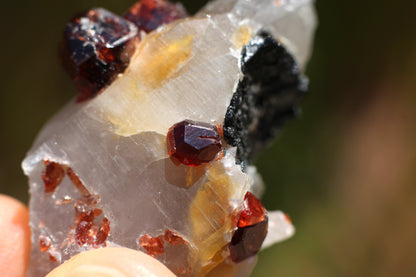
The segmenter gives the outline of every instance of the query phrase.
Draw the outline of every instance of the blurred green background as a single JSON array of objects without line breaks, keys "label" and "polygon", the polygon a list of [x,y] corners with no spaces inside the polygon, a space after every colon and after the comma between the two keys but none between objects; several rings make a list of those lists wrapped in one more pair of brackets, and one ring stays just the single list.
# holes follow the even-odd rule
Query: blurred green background
[{"label": "blurred green background", "polygon": [[[311,83],[310,94],[303,103],[303,114],[301,118],[290,123],[273,145],[258,158],[257,164],[267,186],[264,202],[268,209],[281,209],[289,213],[297,229],[296,237],[262,252],[253,276],[416,276],[416,108],[416,1],[399,1],[377,0],[349,1],[316,0],[316,7],[320,23],[317,31],[313,55],[307,70]],[[108,0],[36,1],[23,0],[3,2],[0,14],[0,127],[0,191],[28,202],[27,181],[20,168],[20,163],[43,124],[75,94],[72,84],[57,62],[57,45],[65,23],[75,13],[92,7],[101,6],[121,14],[134,2],[126,0],[112,1]],[[195,11],[207,1],[188,0],[183,2],[190,12]]]}]

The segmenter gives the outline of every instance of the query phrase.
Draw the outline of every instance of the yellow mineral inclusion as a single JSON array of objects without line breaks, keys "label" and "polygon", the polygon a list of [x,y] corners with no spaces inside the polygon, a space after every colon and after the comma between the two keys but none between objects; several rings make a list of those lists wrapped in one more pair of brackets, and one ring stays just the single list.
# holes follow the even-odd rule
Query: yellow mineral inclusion
[{"label": "yellow mineral inclusion", "polygon": [[236,265],[234,264],[227,263],[227,261],[224,261],[216,267],[210,272],[208,273],[207,277],[227,276],[237,276],[235,270],[236,272]]},{"label": "yellow mineral inclusion", "polygon": [[147,123],[137,113],[144,101],[152,102],[150,99],[158,96],[153,95],[154,90],[162,86],[164,82],[173,76],[188,60],[192,56],[194,35],[190,34],[183,37],[173,39],[164,37],[164,32],[149,35],[140,43],[129,67],[123,76],[122,80],[118,79],[118,91],[122,91],[124,94],[116,94],[118,101],[123,105],[111,105],[111,109],[106,112],[106,118],[114,125],[116,134],[123,136],[130,136],[135,134],[142,130],[153,130],[152,122]]},{"label": "yellow mineral inclusion", "polygon": [[192,55],[194,36],[190,34],[182,38],[170,41],[166,44],[156,42],[159,39],[160,35],[153,36],[145,42],[146,46],[140,48],[138,55],[139,59],[137,62],[142,66],[136,66],[134,72],[136,78],[140,87],[143,87],[147,90],[151,90],[161,86],[165,80],[170,78],[173,74],[177,72],[181,67]]},{"label": "yellow mineral inclusion", "polygon": [[[236,224],[235,219],[236,209],[234,199],[243,199],[242,190],[243,185],[232,181],[221,163],[216,162],[207,170],[207,180],[205,184],[200,187],[190,207],[190,220],[193,231],[193,238],[195,249],[194,256],[200,259],[195,262],[196,276],[203,276],[225,260],[223,253],[229,243],[232,232]],[[227,241],[227,234],[230,236]]]},{"label": "yellow mineral inclusion", "polygon": [[233,43],[237,49],[240,49],[248,43],[252,37],[252,35],[253,31],[251,27],[247,25],[242,25],[244,26],[241,26],[233,33],[232,38]]},{"label": "yellow mineral inclusion", "polygon": [[201,166],[193,167],[188,167],[186,178],[186,187],[190,187],[192,186],[204,175],[206,167],[202,165]]}]

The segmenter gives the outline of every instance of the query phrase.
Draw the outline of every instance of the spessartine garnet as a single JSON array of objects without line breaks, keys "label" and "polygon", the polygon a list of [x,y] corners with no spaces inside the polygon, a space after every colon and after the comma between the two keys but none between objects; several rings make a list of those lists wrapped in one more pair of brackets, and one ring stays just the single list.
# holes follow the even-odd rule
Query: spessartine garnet
[{"label": "spessartine garnet", "polygon": [[267,234],[268,226],[268,221],[267,212],[260,200],[255,197],[252,193],[248,192],[247,191],[243,205],[243,209],[237,223],[237,229],[232,238],[229,248],[232,261],[238,263],[256,254],[261,248],[263,242]]},{"label": "spessartine garnet", "polygon": [[98,94],[101,90],[110,84],[117,76],[117,74],[124,72],[129,63],[130,58],[134,51],[135,45],[134,41],[137,34],[137,29],[134,24],[102,8],[95,8],[75,17],[66,25],[60,47],[59,54],[61,63],[70,76],[79,91],[77,102],[81,102],[91,98]]},{"label": "spessartine garnet", "polygon": [[144,249],[147,254],[153,257],[156,257],[165,253],[163,241],[161,236],[157,237],[153,237],[149,234],[145,234],[139,238],[139,245]]},{"label": "spessartine garnet", "polygon": [[163,237],[166,242],[171,245],[182,245],[189,244],[188,242],[184,240],[181,236],[172,231],[168,229],[165,232]]},{"label": "spessartine garnet", "polygon": [[42,173],[42,179],[44,183],[45,189],[45,193],[53,193],[56,189],[61,183],[65,176],[66,168],[62,165],[58,163],[49,161],[48,160],[44,160],[45,168]]},{"label": "spessartine garnet", "polygon": [[245,197],[243,205],[243,209],[240,214],[238,224],[237,222],[237,227],[242,227],[251,226],[264,221],[267,219],[267,212],[260,200],[251,193],[247,192],[245,196]]},{"label": "spessartine garnet", "polygon": [[178,19],[184,18],[188,16],[186,10],[180,3],[174,4],[164,0],[142,0],[133,5],[124,16],[128,20],[134,23],[138,27],[139,31],[143,31],[148,33],[154,30],[160,26],[169,23]]},{"label": "spessartine garnet", "polygon": [[197,166],[212,161],[222,149],[221,137],[216,126],[206,123],[186,120],[173,125],[169,130],[167,136],[167,146],[168,152],[171,158],[189,166]]}]

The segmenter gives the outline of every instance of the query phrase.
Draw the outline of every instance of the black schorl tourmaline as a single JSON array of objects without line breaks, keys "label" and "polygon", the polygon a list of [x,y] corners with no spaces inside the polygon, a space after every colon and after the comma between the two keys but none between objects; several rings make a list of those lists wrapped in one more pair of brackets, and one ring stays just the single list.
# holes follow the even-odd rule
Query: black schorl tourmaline
[{"label": "black schorl tourmaline", "polygon": [[245,165],[250,162],[261,148],[272,139],[287,120],[295,117],[298,112],[298,104],[307,91],[308,87],[308,80],[300,71],[292,55],[268,33],[263,31],[254,37],[242,50],[241,69],[244,75],[237,87],[226,113],[224,124],[224,137],[227,143],[237,147],[237,162],[241,164],[244,170]]}]

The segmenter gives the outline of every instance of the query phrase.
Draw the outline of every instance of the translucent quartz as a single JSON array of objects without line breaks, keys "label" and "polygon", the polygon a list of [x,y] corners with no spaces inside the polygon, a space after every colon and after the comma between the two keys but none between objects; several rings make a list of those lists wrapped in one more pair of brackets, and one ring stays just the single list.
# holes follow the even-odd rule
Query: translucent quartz
[{"label": "translucent quartz", "polygon": [[233,19],[241,24],[241,22],[250,21],[252,26],[256,25],[260,28],[264,28],[269,31],[284,44],[297,59],[297,61],[301,68],[304,68],[312,50],[313,37],[317,22],[317,20],[313,6],[314,0],[225,0],[221,1],[214,1],[207,4],[199,13],[200,17],[206,14],[216,14],[229,13]]},{"label": "translucent quartz", "polygon": [[[249,276],[257,257],[251,257],[237,264],[230,262],[228,249],[246,192],[250,190],[258,197],[262,189],[261,179],[253,167],[248,167],[245,174],[235,160],[236,150],[224,144],[225,157],[197,167],[174,164],[167,153],[166,134],[171,126],[186,119],[221,125],[237,83],[241,77],[239,62],[241,49],[260,28],[270,30],[275,37],[284,43],[302,66],[306,62],[315,25],[312,1],[302,0],[277,1],[273,0],[247,0],[233,1],[217,0],[206,7],[194,18],[176,21],[149,34],[139,43],[126,71],[96,98],[79,104],[72,100],[43,128],[23,163],[23,169],[29,177],[31,198],[30,203],[32,246],[28,276],[41,276],[78,253],[92,248],[111,245],[132,248],[153,254],[179,276]],[[264,245],[268,246],[292,235],[295,229],[282,212],[268,212],[269,230]],[[45,192],[45,167],[49,162],[58,164],[65,170],[65,176],[58,172],[59,181]]]}]

